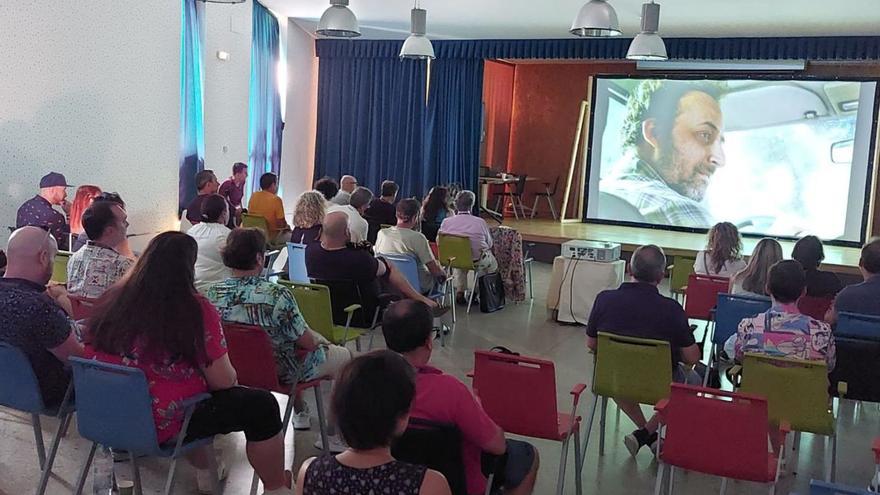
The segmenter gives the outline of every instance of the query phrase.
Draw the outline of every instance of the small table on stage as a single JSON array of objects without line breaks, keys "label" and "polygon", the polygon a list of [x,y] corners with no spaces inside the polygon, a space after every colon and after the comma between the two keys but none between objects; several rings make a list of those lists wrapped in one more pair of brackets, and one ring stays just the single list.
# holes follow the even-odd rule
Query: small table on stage
[{"label": "small table on stage", "polygon": [[[487,214],[498,222],[501,223],[503,219],[503,205],[502,208],[502,212],[500,212],[493,210],[488,207],[489,185],[501,185],[506,187],[507,185],[514,184],[518,181],[518,177],[512,177],[505,179],[498,177],[479,177],[479,182],[481,187],[480,208],[481,211]],[[526,182],[540,181],[540,179],[536,177],[528,176],[526,178]]]},{"label": "small table on stage", "polygon": [[557,256],[554,260],[552,274],[547,296],[547,308],[555,313],[555,319],[560,322],[586,324],[596,296],[603,290],[618,288],[624,280],[626,262],[622,260],[618,260],[611,262],[594,262]]}]

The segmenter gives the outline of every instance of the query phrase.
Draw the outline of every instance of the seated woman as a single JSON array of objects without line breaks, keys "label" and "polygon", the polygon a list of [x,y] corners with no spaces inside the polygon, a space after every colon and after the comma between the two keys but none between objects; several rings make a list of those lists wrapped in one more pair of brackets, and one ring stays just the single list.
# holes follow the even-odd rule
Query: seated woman
[{"label": "seated woman", "polygon": [[449,495],[450,489],[444,476],[435,470],[394,460],[389,447],[393,439],[405,432],[409,418],[409,411],[415,395],[415,370],[402,356],[391,351],[383,350],[360,356],[346,366],[337,379],[333,393],[331,411],[349,448],[339,455],[307,459],[302,465],[297,479],[296,494],[301,495],[323,495],[329,493],[368,493],[363,487],[370,486],[369,493],[404,495]]},{"label": "seated woman", "polygon": [[70,208],[69,215],[70,232],[74,237],[84,233],[84,228],[82,224],[82,216],[86,209],[91,205],[95,198],[103,192],[99,187],[92,185],[82,185],[77,188],[72,204]]},{"label": "seated woman", "polygon": [[767,277],[771,266],[783,258],[782,248],[777,240],[769,238],[763,238],[757,244],[745,268],[731,277],[729,293],[736,294],[759,296],[767,296],[766,289]]},{"label": "seated woman", "polygon": [[422,232],[430,242],[436,242],[436,238],[439,227],[445,218],[453,215],[454,213],[450,207],[449,194],[447,187],[435,186],[429,192],[422,204],[421,208]]},{"label": "seated woman", "polygon": [[[164,232],[152,240],[124,283],[117,284],[109,290],[92,317],[90,341],[86,351],[99,361],[140,368],[148,380],[158,441],[165,444],[183,432],[189,441],[242,430],[247,440],[247,457],[265,485],[265,494],[291,494],[291,473],[285,470],[281,419],[278,404],[270,392],[236,386],[236,373],[230,363],[218,313],[208,300],[198,294],[194,286],[194,266],[198,249],[195,239],[181,232]],[[215,455],[208,449],[200,449],[187,458],[197,469],[198,490],[210,493],[213,474],[208,471],[208,455]],[[183,401],[201,393],[210,393],[211,397],[195,406],[187,431],[181,432],[184,415]]]},{"label": "seated woman", "polygon": [[325,215],[325,201],[323,196],[320,192],[314,191],[305,191],[298,198],[295,205],[293,220],[293,229],[291,239],[291,243],[308,244],[320,241],[323,220]]},{"label": "seated woman", "polygon": [[732,224],[728,222],[722,222],[713,226],[708,233],[707,249],[698,252],[694,266],[695,273],[699,274],[723,277],[730,277],[744,269],[746,265],[741,256],[742,244],[738,229]]},{"label": "seated woman", "polygon": [[[321,377],[334,376],[352,357],[351,351],[341,346],[330,344],[324,337],[309,329],[290,290],[283,286],[261,277],[266,243],[265,235],[259,229],[235,229],[228,237],[222,252],[223,263],[231,270],[231,277],[208,288],[206,296],[217,307],[223,321],[259,326],[267,332],[271,339],[280,382],[289,384],[308,381]],[[308,429],[310,425],[310,412],[307,405],[300,396],[295,396],[293,425],[295,429]],[[342,447],[330,428],[330,446],[337,451],[341,451]]]},{"label": "seated woman", "polygon": [[224,265],[220,252],[225,245],[227,237],[231,231],[226,225],[229,219],[229,212],[227,200],[218,194],[212,194],[202,201],[201,222],[189,229],[186,234],[194,238],[198,245],[198,253],[195,265],[195,287],[199,292],[204,294],[211,285],[222,281],[233,275],[232,271]]},{"label": "seated woman", "polygon": [[792,259],[797,260],[804,267],[806,280],[806,295],[811,297],[832,298],[842,289],[842,283],[834,272],[818,270],[824,258],[824,250],[821,240],[816,236],[810,234],[797,241],[792,251]]}]

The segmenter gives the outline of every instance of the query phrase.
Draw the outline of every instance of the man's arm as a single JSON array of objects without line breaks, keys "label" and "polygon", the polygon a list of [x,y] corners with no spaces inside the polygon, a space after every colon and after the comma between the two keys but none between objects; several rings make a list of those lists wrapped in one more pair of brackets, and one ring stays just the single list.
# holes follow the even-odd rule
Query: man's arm
[{"label": "man's arm", "polygon": [[428,271],[436,278],[445,278],[446,274],[445,272],[436,260],[432,260],[426,264]]},{"label": "man's arm", "polygon": [[684,364],[689,365],[693,365],[700,361],[701,355],[700,348],[696,343],[691,345],[680,349],[680,359]]},{"label": "man's arm", "polygon": [[[437,303],[425,297],[410,285],[408,281],[402,273],[392,264],[387,264],[387,274],[390,285],[396,289],[407,298],[422,302],[433,308],[437,306]],[[382,278],[386,273],[386,263],[381,261],[378,263],[377,276]]]},{"label": "man's arm", "polygon": [[67,363],[68,357],[82,357],[84,354],[84,349],[82,344],[76,338],[75,332],[71,331],[66,340],[59,345],[48,350],[62,363]]}]

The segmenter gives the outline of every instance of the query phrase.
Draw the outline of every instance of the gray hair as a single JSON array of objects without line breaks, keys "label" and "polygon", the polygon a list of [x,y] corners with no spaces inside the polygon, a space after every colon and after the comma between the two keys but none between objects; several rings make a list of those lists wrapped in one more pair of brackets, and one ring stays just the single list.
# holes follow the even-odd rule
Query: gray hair
[{"label": "gray hair", "polygon": [[351,194],[350,202],[350,206],[357,209],[370,203],[373,198],[373,194],[368,188],[362,187],[357,187]]},{"label": "gray hair", "polygon": [[471,211],[473,208],[476,200],[475,195],[472,191],[468,190],[463,190],[458,193],[455,200],[456,210],[461,212],[466,211]]},{"label": "gray hair", "polygon": [[666,269],[666,258],[662,249],[655,245],[645,245],[636,249],[632,256],[630,264],[630,270],[632,275],[637,281],[651,283],[657,283],[662,280],[665,275]]}]

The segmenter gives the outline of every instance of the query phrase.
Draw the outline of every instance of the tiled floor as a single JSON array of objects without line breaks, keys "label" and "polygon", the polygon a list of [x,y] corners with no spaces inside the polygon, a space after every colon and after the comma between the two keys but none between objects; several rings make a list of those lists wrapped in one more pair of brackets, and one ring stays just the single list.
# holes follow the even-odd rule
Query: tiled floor
[{"label": "tiled floor", "polygon": [[[484,315],[476,307],[469,316],[461,315],[447,348],[436,347],[433,364],[460,377],[473,366],[473,350],[500,345],[525,353],[554,360],[557,366],[558,400],[561,407],[571,404],[568,392],[576,382],[590,383],[591,359],[585,351],[583,332],[579,327],[559,325],[547,318],[544,302],[550,266],[536,263],[534,270],[536,292],[534,301],[508,307],[496,314]],[[583,478],[585,493],[618,494],[653,493],[656,465],[647,449],[632,459],[621,442],[621,436],[632,429],[631,422],[609,405],[606,452],[601,458],[598,454],[598,437],[596,428],[587,452]],[[838,481],[864,487],[874,471],[870,445],[873,437],[880,432],[880,412],[877,405],[844,403],[841,414],[838,454]],[[28,416],[0,409],[0,495],[18,495],[32,492],[39,476],[31,427]],[[797,475],[787,474],[780,480],[778,494],[797,493],[805,495],[810,478],[823,478],[825,440],[804,433]],[[72,427],[69,436],[63,440],[48,494],[69,494],[89,446]],[[225,493],[247,494],[252,472],[245,460],[242,435],[231,435],[219,440],[230,471]],[[554,494],[559,463],[560,445],[550,441],[535,441],[542,457],[536,494]],[[674,493],[701,494],[718,492],[721,480],[694,473],[677,473]],[[304,458],[319,452],[311,446],[317,437],[317,426],[311,431],[288,434],[287,454],[296,468]],[[160,493],[167,467],[165,461],[145,461],[142,470],[146,493]],[[183,463],[179,473],[176,493],[195,493],[195,479],[193,470]],[[727,487],[730,494],[766,493],[766,488],[756,484],[733,482]],[[565,493],[574,493],[573,452],[569,457],[569,468]],[[127,463],[117,463],[117,476],[124,479],[130,476]],[[55,430],[55,422],[47,420],[44,427],[47,440]],[[587,415],[590,396],[586,394],[579,412]],[[706,449],[723,449],[724,445],[714,445]],[[381,335],[375,341],[382,346]],[[91,494],[89,482],[86,492]]]}]

